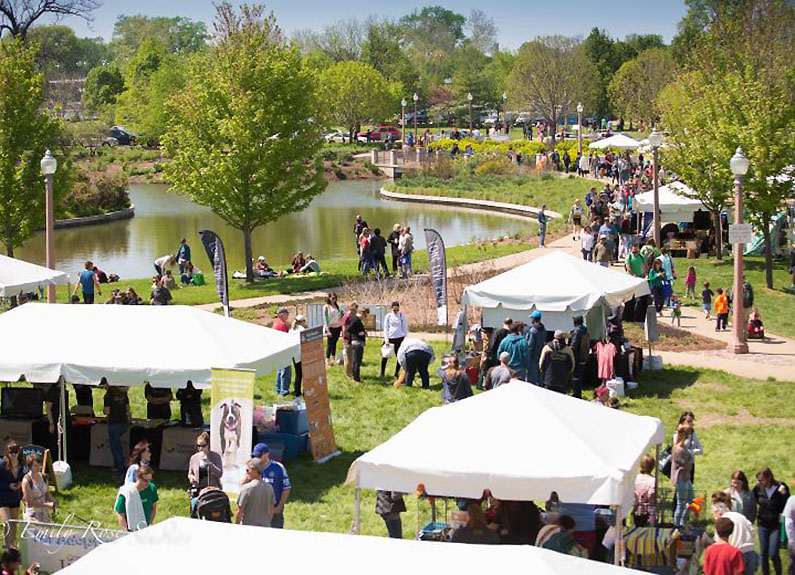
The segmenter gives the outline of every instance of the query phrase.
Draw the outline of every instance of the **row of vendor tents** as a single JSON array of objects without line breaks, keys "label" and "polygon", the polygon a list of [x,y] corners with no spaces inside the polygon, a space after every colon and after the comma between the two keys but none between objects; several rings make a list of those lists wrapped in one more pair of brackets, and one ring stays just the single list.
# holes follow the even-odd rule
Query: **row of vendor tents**
[{"label": "row of vendor tents", "polygon": [[[487,489],[497,498],[512,500],[546,500],[554,489],[564,502],[614,506],[621,517],[629,508],[639,457],[664,439],[663,426],[657,419],[632,415],[541,389],[520,381],[454,404],[430,409],[389,440],[353,462],[347,478],[357,496],[360,489],[384,489],[411,493],[421,484],[427,493],[438,496],[480,498]],[[209,384],[211,368],[249,368],[261,376],[301,356],[295,336],[185,306],[84,306],[27,304],[0,315],[0,381],[65,382],[87,384],[140,385],[147,381],[154,386],[183,387],[188,379],[201,386]],[[139,568],[125,559],[146,549],[148,563],[163,571],[238,571],[249,565],[251,550],[273,543],[269,565],[289,569],[296,562],[332,573],[369,571],[376,567],[390,571],[426,568],[434,562],[469,573],[501,560],[517,560],[541,573],[605,573],[613,567],[530,547],[490,549],[328,534],[267,531],[174,518],[96,549],[62,572],[66,573],[129,572]],[[600,321],[608,309],[630,298],[648,294],[647,282],[556,252],[467,289],[464,302],[501,317],[508,313],[523,315],[538,308],[552,321],[582,314]],[[89,326],[102,326],[101,338],[76,338],[73,333]],[[501,421],[498,442],[493,431],[472,425],[477,421]],[[161,327],[165,325],[179,326],[177,337]],[[400,556],[400,562],[383,561],[388,556]]]}]

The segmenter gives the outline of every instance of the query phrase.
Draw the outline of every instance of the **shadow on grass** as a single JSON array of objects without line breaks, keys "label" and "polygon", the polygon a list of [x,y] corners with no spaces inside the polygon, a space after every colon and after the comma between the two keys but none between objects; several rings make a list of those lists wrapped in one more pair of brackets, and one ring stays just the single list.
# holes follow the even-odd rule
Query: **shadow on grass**
[{"label": "shadow on grass", "polygon": [[290,499],[294,501],[300,501],[306,503],[312,503],[320,501],[328,490],[343,485],[346,479],[349,468],[353,461],[365,452],[358,450],[350,452],[343,452],[339,455],[321,464],[315,463],[309,455],[290,461],[285,464],[291,479],[292,489]]},{"label": "shadow on grass", "polygon": [[671,367],[660,371],[644,371],[640,379],[638,389],[630,391],[630,396],[634,398],[669,398],[675,390],[677,390],[689,387],[696,383],[702,373],[697,370],[684,367]]}]

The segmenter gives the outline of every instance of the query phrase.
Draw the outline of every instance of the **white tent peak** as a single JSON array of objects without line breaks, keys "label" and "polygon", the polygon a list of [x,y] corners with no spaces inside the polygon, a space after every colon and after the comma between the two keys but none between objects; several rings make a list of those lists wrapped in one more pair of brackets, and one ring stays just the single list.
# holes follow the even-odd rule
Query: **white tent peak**
[{"label": "white tent peak", "polygon": [[590,144],[589,147],[595,149],[619,148],[622,149],[637,149],[641,144],[640,142],[622,133],[620,133],[597,141]]},{"label": "white tent peak", "polygon": [[51,285],[66,285],[69,281],[69,276],[64,272],[57,271],[21,260],[0,255],[0,297],[11,297]]}]

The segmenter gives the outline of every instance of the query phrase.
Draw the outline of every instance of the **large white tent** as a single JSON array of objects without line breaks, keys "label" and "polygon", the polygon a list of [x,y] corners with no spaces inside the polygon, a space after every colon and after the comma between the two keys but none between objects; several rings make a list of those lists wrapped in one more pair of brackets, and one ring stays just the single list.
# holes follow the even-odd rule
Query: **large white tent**
[{"label": "large white tent", "polygon": [[590,144],[588,148],[595,149],[603,149],[614,148],[634,150],[640,147],[641,143],[634,139],[620,133],[597,141]]},{"label": "large white tent", "polygon": [[[688,196],[693,194],[693,190],[679,180],[658,188],[659,204],[660,212],[662,221],[671,222],[692,222],[695,211],[708,211],[700,200]],[[635,209],[640,212],[653,212],[654,200],[654,194],[652,190],[635,196],[634,203]]]},{"label": "large white tent", "polygon": [[97,385],[104,379],[111,385],[134,386],[148,382],[155,387],[185,387],[188,380],[199,386],[210,384],[211,368],[243,368],[256,370],[258,377],[300,358],[299,340],[297,336],[186,306],[140,306],[41,304],[30,303],[0,314],[0,381],[16,381],[23,377],[30,382],[57,382],[61,376],[67,383]]},{"label": "large white tent", "polygon": [[581,575],[632,575],[640,572],[571,556],[531,546],[505,546],[473,545],[389,539],[385,537],[356,536],[341,534],[269,529],[180,518],[172,518],[163,522],[100,546],[58,573],[65,575],[93,575],[112,572],[116,575],[139,575],[142,562],[131,559],[139,557],[157,573],[248,573],[261,568],[266,570],[331,575],[355,575],[376,572],[388,575],[423,572],[440,569],[454,573],[483,573],[492,571],[498,566],[521,566],[522,571],[539,575],[567,575],[575,572]]},{"label": "large white tent", "polygon": [[547,329],[571,329],[571,317],[584,314],[591,333],[600,333],[601,325],[609,313],[608,309],[634,298],[650,294],[647,281],[573,257],[563,252],[554,252],[465,289],[462,301],[464,305],[481,307],[482,311],[482,324],[486,327],[500,327],[505,317],[526,322],[530,311],[539,310],[544,314],[543,322]]},{"label": "large white tent", "polygon": [[10,297],[44,288],[50,285],[66,285],[69,281],[68,274],[6,256],[0,254],[0,297]]},{"label": "large white tent", "polygon": [[[544,389],[525,382],[515,381],[491,391],[448,405],[430,409],[384,443],[356,459],[349,470],[347,481],[359,488],[414,492],[420,483],[428,494],[451,497],[480,498],[486,488],[499,500],[547,500],[554,489],[563,502],[629,506],[633,498],[635,477],[640,457],[652,447],[664,441],[664,429],[660,420],[616,410]],[[473,421],[498,422],[498,427],[486,432]]]}]

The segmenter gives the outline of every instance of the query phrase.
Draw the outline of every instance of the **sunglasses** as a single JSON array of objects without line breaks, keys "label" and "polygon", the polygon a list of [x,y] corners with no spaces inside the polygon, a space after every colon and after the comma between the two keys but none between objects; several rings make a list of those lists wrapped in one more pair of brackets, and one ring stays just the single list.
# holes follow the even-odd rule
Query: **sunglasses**
[{"label": "sunglasses", "polygon": [[203,449],[203,448],[207,447],[207,443],[199,443],[197,444],[196,445],[197,449]]}]

